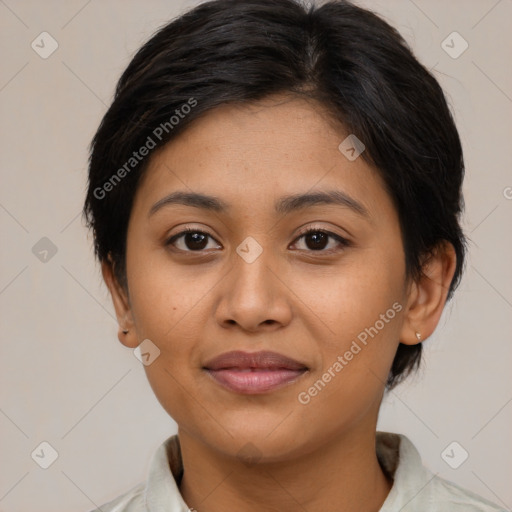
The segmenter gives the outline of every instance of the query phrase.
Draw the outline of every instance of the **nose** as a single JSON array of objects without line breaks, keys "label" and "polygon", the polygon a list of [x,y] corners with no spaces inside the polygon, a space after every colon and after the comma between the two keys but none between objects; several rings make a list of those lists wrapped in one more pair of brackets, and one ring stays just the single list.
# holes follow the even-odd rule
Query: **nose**
[{"label": "nose", "polygon": [[283,280],[269,249],[265,249],[254,261],[247,261],[236,253],[233,254],[234,265],[223,281],[219,289],[221,296],[218,302],[215,315],[218,323],[225,328],[237,326],[247,332],[254,332],[263,331],[268,332],[276,330],[290,323],[292,316],[292,309],[290,300],[292,293]]}]

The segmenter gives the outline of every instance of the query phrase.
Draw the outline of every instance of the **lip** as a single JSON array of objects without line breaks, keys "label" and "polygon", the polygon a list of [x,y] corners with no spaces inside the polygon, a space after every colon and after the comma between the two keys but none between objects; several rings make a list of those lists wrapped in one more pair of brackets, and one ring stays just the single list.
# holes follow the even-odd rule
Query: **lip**
[{"label": "lip", "polygon": [[222,354],[212,359],[205,364],[204,368],[211,370],[235,369],[254,369],[275,370],[279,369],[296,370],[308,369],[306,365],[286,356],[275,352],[269,351],[252,352],[252,353],[241,351],[230,351]]},{"label": "lip", "polygon": [[309,369],[306,365],[276,352],[265,351],[250,353],[239,351],[235,351],[222,354],[206,363],[203,368],[217,383],[234,392],[246,394],[260,394],[275,390],[291,383],[301,377]]}]

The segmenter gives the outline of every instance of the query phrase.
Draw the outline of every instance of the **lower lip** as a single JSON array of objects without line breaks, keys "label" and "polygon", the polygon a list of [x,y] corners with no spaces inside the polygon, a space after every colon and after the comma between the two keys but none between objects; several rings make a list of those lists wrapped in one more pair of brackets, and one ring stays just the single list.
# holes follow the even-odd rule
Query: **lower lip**
[{"label": "lower lip", "polygon": [[296,380],[306,372],[306,370],[289,370],[285,369],[273,370],[259,370],[255,371],[227,369],[217,370],[211,370],[207,369],[207,371],[213,378],[217,382],[229,390],[245,394],[259,394],[274,390],[286,385]]}]

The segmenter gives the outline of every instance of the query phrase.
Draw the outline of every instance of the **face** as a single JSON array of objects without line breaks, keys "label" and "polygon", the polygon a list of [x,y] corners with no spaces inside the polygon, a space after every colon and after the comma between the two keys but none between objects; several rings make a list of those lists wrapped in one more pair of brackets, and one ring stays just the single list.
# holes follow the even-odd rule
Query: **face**
[{"label": "face", "polygon": [[[401,336],[409,290],[405,277],[405,259],[397,213],[379,175],[360,158],[351,161],[337,148],[349,134],[335,128],[317,104],[293,98],[275,98],[250,106],[224,106],[210,112],[153,156],[135,197],[127,235],[128,318],[134,327],[124,342],[131,347],[148,338],[161,354],[144,369],[159,402],[185,432],[226,455],[234,455],[249,442],[256,446],[260,457],[283,461],[296,453],[310,451],[342,433],[374,428],[385,382]],[[301,371],[267,369],[252,381],[237,368],[215,374],[205,368],[210,360],[229,351],[257,352],[270,350],[299,362]],[[209,196],[210,200],[173,196],[176,192]],[[270,388],[267,378],[279,383]],[[219,381],[234,383],[235,389]]]}]

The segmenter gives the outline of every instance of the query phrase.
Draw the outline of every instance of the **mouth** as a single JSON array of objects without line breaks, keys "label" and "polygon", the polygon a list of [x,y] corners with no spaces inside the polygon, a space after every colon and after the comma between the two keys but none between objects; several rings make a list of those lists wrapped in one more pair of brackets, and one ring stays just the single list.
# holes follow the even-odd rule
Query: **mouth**
[{"label": "mouth", "polygon": [[265,351],[252,353],[236,351],[222,354],[205,364],[203,368],[218,384],[236,393],[249,394],[261,394],[276,390],[292,383],[297,380],[309,370],[306,365],[278,353]]}]

